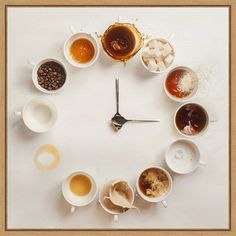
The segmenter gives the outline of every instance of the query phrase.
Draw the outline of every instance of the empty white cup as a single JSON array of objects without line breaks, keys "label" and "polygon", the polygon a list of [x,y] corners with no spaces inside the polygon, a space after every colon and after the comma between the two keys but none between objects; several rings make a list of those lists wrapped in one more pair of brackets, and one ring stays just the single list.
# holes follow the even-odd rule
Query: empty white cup
[{"label": "empty white cup", "polygon": [[15,114],[22,117],[24,124],[32,131],[38,133],[43,133],[49,130],[55,123],[57,119],[57,110],[55,105],[50,100],[45,98],[39,97],[40,98],[35,98],[26,103],[23,108],[22,111],[15,111]]}]

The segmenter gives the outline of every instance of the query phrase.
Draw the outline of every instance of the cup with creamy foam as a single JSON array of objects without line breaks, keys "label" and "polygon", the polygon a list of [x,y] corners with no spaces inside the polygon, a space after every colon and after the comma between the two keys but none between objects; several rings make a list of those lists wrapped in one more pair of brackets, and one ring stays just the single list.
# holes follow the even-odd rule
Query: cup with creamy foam
[{"label": "cup with creamy foam", "polygon": [[63,181],[62,188],[62,193],[64,198],[71,206],[71,213],[73,213],[77,207],[85,206],[89,204],[95,199],[97,192],[97,186],[95,181],[93,177],[89,174],[85,172],[81,171],[78,171],[71,174]]}]

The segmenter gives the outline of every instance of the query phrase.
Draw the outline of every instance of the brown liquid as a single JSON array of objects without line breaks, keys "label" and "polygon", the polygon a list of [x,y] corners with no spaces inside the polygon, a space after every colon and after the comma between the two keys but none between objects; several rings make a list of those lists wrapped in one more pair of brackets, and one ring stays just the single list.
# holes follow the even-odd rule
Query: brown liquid
[{"label": "brown liquid", "polygon": [[[176,115],[175,121],[178,128],[182,133],[189,135],[193,135],[197,134],[202,131],[205,127],[207,122],[207,116],[205,111],[200,105],[191,103],[189,104],[187,104],[180,108]],[[192,132],[190,133],[186,132],[185,126],[191,126],[192,130]]]},{"label": "brown liquid", "polygon": [[90,192],[91,188],[91,182],[87,176],[81,174],[73,177],[70,182],[70,188],[73,193],[78,196],[82,196],[86,195]]},{"label": "brown liquid", "polygon": [[150,169],[145,170],[141,175],[139,179],[139,186],[142,193],[149,197],[159,197],[167,191],[169,187],[169,180],[165,172],[159,169],[154,168],[150,168]]},{"label": "brown liquid", "polygon": [[70,52],[73,59],[78,62],[81,63],[87,63],[93,59],[95,52],[94,46],[93,45],[89,40],[84,38],[80,38],[80,39],[75,40],[72,44],[70,48]]},{"label": "brown liquid", "polygon": [[103,45],[107,53],[111,55],[112,57],[116,59],[120,59],[124,58],[130,54],[134,49],[135,45],[135,37],[133,33],[128,27],[122,26],[118,26],[108,30],[105,34],[104,41],[104,45]]},{"label": "brown liquid", "polygon": [[166,81],[166,87],[169,93],[179,98],[183,98],[189,96],[191,92],[182,92],[178,90],[178,84],[180,80],[184,75],[184,74],[189,73],[186,70],[182,69],[176,69],[168,75],[168,77]]}]

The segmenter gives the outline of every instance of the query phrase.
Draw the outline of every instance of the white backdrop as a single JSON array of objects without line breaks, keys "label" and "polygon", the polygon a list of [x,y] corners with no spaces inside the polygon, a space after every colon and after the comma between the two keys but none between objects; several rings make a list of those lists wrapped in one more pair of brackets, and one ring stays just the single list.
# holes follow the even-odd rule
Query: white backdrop
[{"label": "white backdrop", "polygon": [[[228,8],[105,8],[101,7],[97,8],[17,8],[11,7],[8,11],[8,166],[8,178],[8,228],[94,228],[169,228],[227,228],[229,223],[228,214],[228,141],[228,86],[229,80],[228,65]],[[195,101],[200,102],[209,109],[210,115],[218,117],[218,122],[210,125],[208,133],[194,140],[200,148],[202,159],[207,162],[207,166],[198,168],[195,172],[185,176],[171,174],[174,181],[173,191],[167,200],[169,207],[165,209],[161,204],[148,204],[137,197],[135,202],[141,213],[131,210],[121,216],[119,222],[115,224],[111,216],[106,213],[96,201],[86,207],[81,208],[72,215],[69,212],[69,206],[62,197],[61,190],[62,180],[73,171],[84,170],[94,176],[99,187],[109,179],[126,179],[135,187],[135,180],[142,169],[154,165],[164,166],[164,152],[170,143],[181,137],[173,127],[173,115],[179,104],[172,101],[165,95],[162,84],[166,74],[158,75],[151,74],[142,67],[138,54],[125,65],[111,61],[101,52],[97,63],[90,68],[84,69],[72,68],[65,60],[61,49],[65,40],[70,34],[67,26],[72,25],[77,29],[102,34],[106,28],[116,20],[119,15],[122,21],[134,22],[141,32],[152,36],[167,37],[174,33],[172,42],[176,50],[176,60],[174,66],[183,65],[196,69],[200,67],[212,67],[214,73],[209,81],[209,93],[199,93]],[[48,97],[57,105],[59,116],[58,122],[48,133],[37,135],[30,133],[19,119],[13,116],[13,112],[22,108],[27,101],[38,96]],[[36,90],[31,79],[32,68],[27,64],[27,60],[36,61],[46,57],[55,57],[65,62],[68,70],[68,83],[65,89],[58,94],[46,95]],[[115,112],[115,79],[116,75],[120,77],[120,93],[121,113],[128,118],[161,118],[161,123],[126,124],[117,134],[110,126],[110,119]],[[62,157],[59,167],[47,172],[38,171],[32,158],[39,147],[48,143],[57,146]]]}]

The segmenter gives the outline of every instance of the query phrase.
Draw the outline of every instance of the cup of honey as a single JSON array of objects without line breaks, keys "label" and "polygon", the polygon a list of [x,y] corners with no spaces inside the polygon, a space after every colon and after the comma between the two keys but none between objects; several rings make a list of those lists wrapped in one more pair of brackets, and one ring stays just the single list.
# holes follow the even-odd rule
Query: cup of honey
[{"label": "cup of honey", "polygon": [[111,58],[117,61],[126,61],[130,59],[142,48],[143,44],[143,37],[142,35],[134,25],[135,24],[125,23],[115,23],[107,28],[102,37],[101,40],[104,52]]},{"label": "cup of honey", "polygon": [[87,173],[82,171],[78,171],[73,173],[66,178],[65,179],[62,184],[62,193],[64,198],[71,206],[71,213],[73,213],[77,207],[85,206],[89,204],[95,199],[97,192],[97,186],[95,181],[93,177]]},{"label": "cup of honey", "polygon": [[83,32],[78,32],[80,33],[74,33],[65,41],[64,48],[64,55],[67,61],[73,66],[79,68],[85,68],[91,66],[97,60],[99,53],[99,48],[98,43],[94,37],[91,34]]}]

